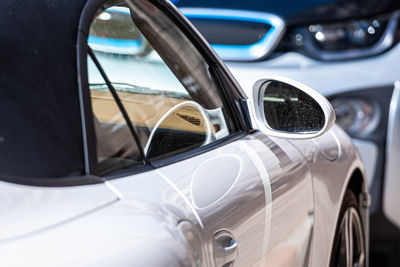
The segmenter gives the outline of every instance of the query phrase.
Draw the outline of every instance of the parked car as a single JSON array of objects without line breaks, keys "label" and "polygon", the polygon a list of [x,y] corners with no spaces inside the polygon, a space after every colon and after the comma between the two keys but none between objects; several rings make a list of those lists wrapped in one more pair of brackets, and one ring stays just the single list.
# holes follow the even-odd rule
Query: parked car
[{"label": "parked car", "polygon": [[252,90],[254,82],[266,75],[283,75],[300,81],[316,89],[328,98],[336,111],[337,122],[351,137],[359,151],[365,166],[370,190],[372,195],[371,216],[371,233],[373,258],[378,266],[400,266],[399,247],[400,236],[399,181],[398,177],[399,169],[398,132],[399,86],[400,73],[397,66],[400,58],[399,27],[400,2],[391,0],[379,0],[358,1],[354,0],[336,1],[330,0],[290,1],[222,0],[214,1],[180,0],[175,2],[211,44],[215,50],[226,62],[239,83],[246,92]]},{"label": "parked car", "polygon": [[294,266],[368,266],[368,190],[361,159],[346,133],[334,124],[334,110],[325,98],[309,87],[292,79],[263,76],[246,96],[222,62],[188,21],[168,0],[93,0],[71,1],[36,0],[32,1],[1,1],[0,6],[1,27],[0,94],[0,260],[2,266]]}]

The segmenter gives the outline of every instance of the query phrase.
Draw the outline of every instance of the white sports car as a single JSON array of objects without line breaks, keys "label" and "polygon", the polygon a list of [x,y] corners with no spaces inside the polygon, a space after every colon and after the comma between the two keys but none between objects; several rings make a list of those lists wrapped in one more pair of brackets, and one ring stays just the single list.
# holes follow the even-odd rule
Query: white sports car
[{"label": "white sports car", "polygon": [[39,0],[35,1],[1,1],[0,6],[1,27],[0,108],[0,260],[2,266],[297,266],[368,266],[368,215],[369,195],[361,161],[349,137],[334,124],[335,115],[329,101],[308,86],[287,78],[265,77],[257,81],[246,96],[204,39],[171,2],[164,0],[102,0],[58,1]]}]

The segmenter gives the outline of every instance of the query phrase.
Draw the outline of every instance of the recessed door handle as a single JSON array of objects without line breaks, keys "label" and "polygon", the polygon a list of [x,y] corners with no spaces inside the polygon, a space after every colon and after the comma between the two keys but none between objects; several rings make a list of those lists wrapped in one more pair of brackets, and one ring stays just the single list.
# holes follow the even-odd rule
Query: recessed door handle
[{"label": "recessed door handle", "polygon": [[213,238],[214,251],[214,255],[215,261],[217,266],[228,266],[225,264],[232,264],[234,261],[237,255],[238,251],[238,245],[232,234],[225,230],[216,233]]},{"label": "recessed door handle", "polygon": [[235,240],[233,238],[232,240],[231,238],[230,243],[228,246],[224,247],[224,250],[226,254],[235,253],[235,252],[237,249],[237,244]]}]

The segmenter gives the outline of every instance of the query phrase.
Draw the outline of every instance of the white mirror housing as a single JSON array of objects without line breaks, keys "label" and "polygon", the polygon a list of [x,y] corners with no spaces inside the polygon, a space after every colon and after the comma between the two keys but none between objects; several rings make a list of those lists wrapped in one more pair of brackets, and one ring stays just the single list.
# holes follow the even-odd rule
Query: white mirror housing
[{"label": "white mirror housing", "polygon": [[336,116],[333,108],[326,98],[312,88],[290,78],[275,76],[271,76],[257,81],[253,88],[253,100],[255,115],[255,125],[262,131],[269,135],[279,137],[293,139],[304,139],[316,137],[321,135],[328,131],[334,124]]}]

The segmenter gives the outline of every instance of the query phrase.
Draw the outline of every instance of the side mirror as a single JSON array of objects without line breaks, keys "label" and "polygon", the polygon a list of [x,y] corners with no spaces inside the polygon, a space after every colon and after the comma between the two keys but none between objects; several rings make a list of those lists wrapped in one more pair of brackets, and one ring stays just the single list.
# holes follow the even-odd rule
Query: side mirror
[{"label": "side mirror", "polygon": [[256,117],[259,128],[268,134],[273,136],[296,139],[312,138],[321,135],[329,130],[333,125],[335,121],[335,115],[334,110],[326,98],[311,88],[301,83],[291,79],[278,77],[267,79],[262,79],[255,84],[254,91],[254,101]]}]

